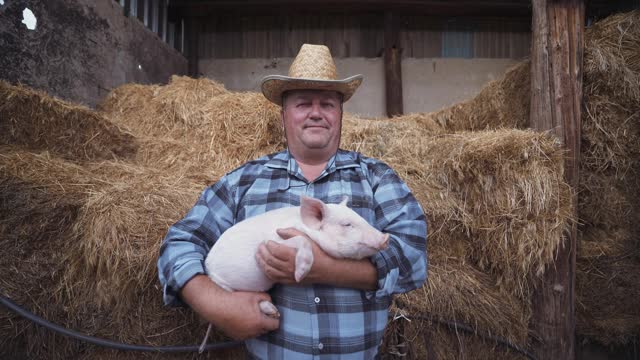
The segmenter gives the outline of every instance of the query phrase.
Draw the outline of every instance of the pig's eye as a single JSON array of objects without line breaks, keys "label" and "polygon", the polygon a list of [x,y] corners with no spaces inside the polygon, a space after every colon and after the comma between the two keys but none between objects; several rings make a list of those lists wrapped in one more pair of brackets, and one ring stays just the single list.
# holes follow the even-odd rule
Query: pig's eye
[{"label": "pig's eye", "polygon": [[346,227],[350,227],[353,225],[350,223],[342,223],[342,226]]}]

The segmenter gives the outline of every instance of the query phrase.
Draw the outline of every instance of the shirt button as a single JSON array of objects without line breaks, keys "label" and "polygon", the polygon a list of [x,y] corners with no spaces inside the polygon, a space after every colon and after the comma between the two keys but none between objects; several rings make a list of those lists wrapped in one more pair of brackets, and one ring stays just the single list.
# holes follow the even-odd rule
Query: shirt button
[{"label": "shirt button", "polygon": [[320,298],[319,297],[315,297],[314,301],[317,305],[320,301]]},{"label": "shirt button", "polygon": [[322,345],[324,344],[320,343],[318,345],[318,349],[321,350],[322,350],[324,346]]}]

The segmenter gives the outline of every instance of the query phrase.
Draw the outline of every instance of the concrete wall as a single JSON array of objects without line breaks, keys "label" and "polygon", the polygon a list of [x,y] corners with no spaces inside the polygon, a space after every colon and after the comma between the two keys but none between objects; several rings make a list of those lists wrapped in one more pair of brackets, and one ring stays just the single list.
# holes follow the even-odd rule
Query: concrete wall
[{"label": "concrete wall", "polygon": [[[172,74],[187,74],[187,61],[180,53],[173,49],[136,19],[125,17],[119,4],[112,0],[0,0],[0,78],[13,83],[19,82],[45,91],[57,97],[94,106],[113,88],[127,82],[147,83],[166,83]],[[31,10],[37,20],[35,30],[30,30],[22,23],[24,8]]]},{"label": "concrete wall", "polygon": [[[500,77],[510,67],[518,62],[511,59],[412,58],[405,58],[402,63],[403,95],[404,113],[430,112],[473,97],[489,81]],[[199,61],[199,70],[205,76],[221,82],[230,90],[245,91],[260,91],[260,81],[263,76],[273,74],[287,75],[292,58],[278,58],[276,59],[205,59]],[[386,117],[383,58],[335,58],[338,74],[342,78],[359,73],[364,74],[364,82],[350,101],[345,104],[345,111],[373,118],[378,117]]]}]

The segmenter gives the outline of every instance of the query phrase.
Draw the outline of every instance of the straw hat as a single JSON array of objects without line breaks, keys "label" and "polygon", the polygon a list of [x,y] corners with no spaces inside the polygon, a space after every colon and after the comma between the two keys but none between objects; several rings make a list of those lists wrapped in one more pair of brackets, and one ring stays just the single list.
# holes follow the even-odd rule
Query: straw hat
[{"label": "straw hat", "polygon": [[355,75],[342,80],[337,80],[337,74],[336,67],[328,47],[320,45],[303,44],[298,54],[290,66],[288,76],[276,75],[270,75],[263,78],[261,86],[262,92],[267,99],[278,105],[282,105],[282,93],[290,90],[307,89],[330,90],[339,92],[343,94],[343,101],[347,101],[353,94],[363,80],[363,74]]}]

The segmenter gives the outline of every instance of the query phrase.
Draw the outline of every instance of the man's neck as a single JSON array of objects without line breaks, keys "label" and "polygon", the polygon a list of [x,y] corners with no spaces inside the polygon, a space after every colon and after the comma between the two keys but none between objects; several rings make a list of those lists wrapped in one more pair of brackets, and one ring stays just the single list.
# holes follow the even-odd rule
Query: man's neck
[{"label": "man's neck", "polygon": [[330,157],[322,156],[324,157],[318,157],[300,156],[296,154],[292,154],[296,162],[300,168],[304,177],[309,181],[315,180],[322,172],[325,168],[327,164]]}]

